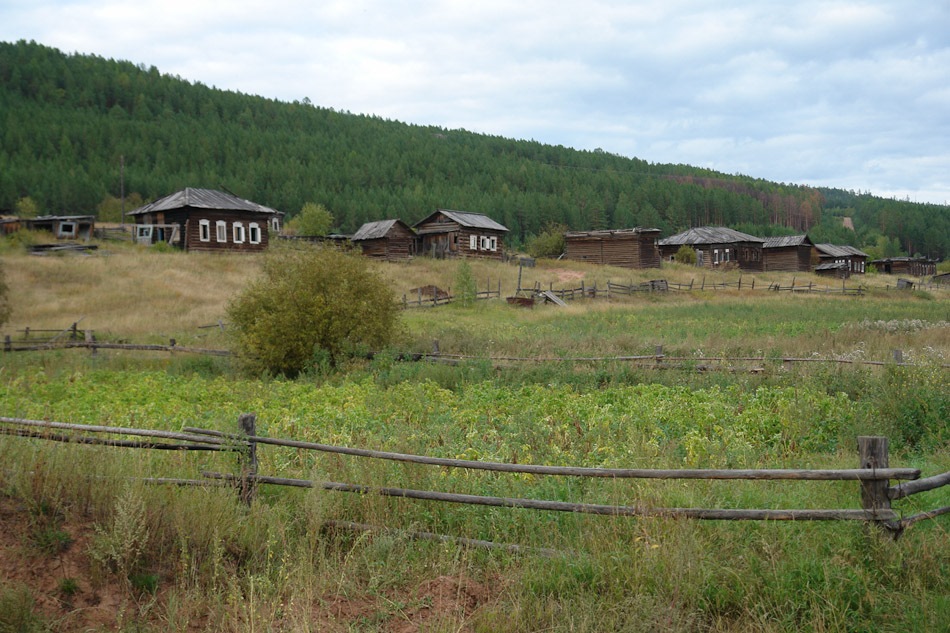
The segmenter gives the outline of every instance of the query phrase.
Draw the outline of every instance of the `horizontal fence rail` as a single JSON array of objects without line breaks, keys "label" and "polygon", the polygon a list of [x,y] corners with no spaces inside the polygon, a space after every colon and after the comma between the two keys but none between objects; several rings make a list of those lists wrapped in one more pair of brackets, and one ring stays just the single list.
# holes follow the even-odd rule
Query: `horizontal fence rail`
[{"label": "horizontal fence rail", "polygon": [[[573,467],[451,459],[348,447],[256,435],[256,416],[241,414],[238,433],[187,427],[178,432],[40,421],[0,416],[0,434],[84,444],[98,443],[117,448],[153,448],[232,451],[243,457],[237,473],[202,471],[200,479],[150,478],[147,483],[187,486],[226,485],[236,488],[243,502],[251,503],[259,485],[275,485],[459,504],[613,516],[682,518],[703,520],[828,521],[861,521],[874,523],[897,536],[914,523],[950,513],[950,507],[936,508],[905,518],[891,507],[891,502],[950,484],[950,472],[922,479],[920,469],[888,467],[887,438],[858,437],[860,467],[851,469],[661,469]],[[264,445],[448,468],[456,468],[503,473],[621,479],[746,480],[761,481],[850,481],[859,483],[861,508],[825,509],[651,507],[644,505],[615,505],[479,495],[315,480],[262,475],[258,473],[257,449]],[[111,434],[153,438],[149,441],[100,440],[94,434]],[[439,537],[463,543],[468,539]],[[493,544],[497,547],[511,548],[515,546]]]}]

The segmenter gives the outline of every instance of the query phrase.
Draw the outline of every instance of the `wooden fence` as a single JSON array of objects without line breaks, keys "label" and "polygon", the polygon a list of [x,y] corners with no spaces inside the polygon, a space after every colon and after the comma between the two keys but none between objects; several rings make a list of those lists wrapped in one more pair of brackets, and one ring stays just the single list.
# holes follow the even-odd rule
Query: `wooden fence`
[{"label": "wooden fence", "polygon": [[[102,445],[125,448],[212,451],[238,451],[243,457],[236,473],[206,471],[194,479],[156,478],[146,480],[152,483],[182,485],[231,484],[244,503],[252,503],[259,485],[277,485],[459,504],[630,517],[672,517],[702,520],[827,521],[858,521],[875,524],[897,537],[916,522],[950,513],[950,505],[903,518],[892,506],[892,502],[950,484],[950,472],[922,479],[920,469],[890,467],[886,437],[857,437],[858,463],[855,469],[656,469],[572,467],[488,462],[443,458],[380,451],[261,436],[256,434],[256,416],[246,413],[239,416],[237,434],[198,428],[185,428],[180,432],[173,432],[40,421],[0,416],[0,434],[65,442]],[[257,453],[261,446],[282,447],[445,468],[457,468],[500,473],[592,478],[681,480],[826,481],[858,482],[857,508],[788,509],[686,508],[612,505],[463,494],[282,477],[259,474]],[[109,434],[150,439],[103,439],[93,434]],[[453,538],[433,534],[440,539]],[[892,487],[891,480],[900,482]]]},{"label": "wooden fence", "polygon": [[[405,309],[411,308],[434,307],[441,305],[445,305],[457,301],[458,297],[451,294],[451,290],[442,291],[432,285],[431,287],[434,291],[427,292],[422,288],[418,288],[412,295],[404,294],[402,297],[401,306]],[[476,290],[474,297],[475,300],[483,300],[501,297],[501,284],[500,279],[497,283],[497,287],[493,291],[490,279],[486,283],[486,290]]]}]

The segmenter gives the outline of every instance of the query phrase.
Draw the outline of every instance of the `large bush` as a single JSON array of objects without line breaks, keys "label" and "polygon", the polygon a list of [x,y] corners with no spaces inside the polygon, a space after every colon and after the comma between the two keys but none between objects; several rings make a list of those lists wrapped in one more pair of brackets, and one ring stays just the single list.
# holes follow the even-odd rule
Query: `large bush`
[{"label": "large bush", "polygon": [[547,258],[556,259],[565,251],[565,233],[569,229],[564,225],[555,223],[551,223],[546,226],[540,234],[529,239],[526,245],[526,250],[530,256],[537,258]]},{"label": "large bush", "polygon": [[235,332],[237,350],[249,371],[293,377],[306,370],[326,364],[335,365],[344,358],[387,346],[398,332],[398,307],[393,292],[381,276],[370,268],[368,261],[359,255],[333,247],[297,249],[273,249],[265,257],[262,277],[248,285],[229,305],[228,314]]}]

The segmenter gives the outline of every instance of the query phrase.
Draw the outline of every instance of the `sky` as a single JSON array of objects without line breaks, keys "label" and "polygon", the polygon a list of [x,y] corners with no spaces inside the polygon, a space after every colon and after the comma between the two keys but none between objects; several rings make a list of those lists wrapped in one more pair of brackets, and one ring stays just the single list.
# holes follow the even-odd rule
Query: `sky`
[{"label": "sky", "polygon": [[714,0],[137,0],[0,0],[0,41],[30,40],[65,51],[128,61],[209,86],[288,102],[309,99],[314,105],[394,120],[636,157],[652,163],[680,163],[785,183],[839,188],[919,202],[950,204],[950,3],[946,0]]}]

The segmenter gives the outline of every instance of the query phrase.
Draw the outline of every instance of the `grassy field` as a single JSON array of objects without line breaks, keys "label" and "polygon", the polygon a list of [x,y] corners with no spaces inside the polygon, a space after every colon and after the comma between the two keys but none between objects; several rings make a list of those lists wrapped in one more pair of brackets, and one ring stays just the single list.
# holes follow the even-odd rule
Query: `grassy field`
[{"label": "grassy field", "polygon": [[[944,631],[950,618],[950,543],[945,516],[917,523],[898,540],[861,522],[732,522],[602,516],[467,506],[377,496],[267,487],[249,509],[230,490],[148,486],[128,477],[200,477],[202,470],[235,471],[235,457],[59,444],[6,436],[0,444],[0,535],[0,569],[0,630],[253,631]],[[405,340],[374,359],[293,380],[241,376],[227,359],[137,352],[61,350],[0,356],[0,416],[171,430],[194,426],[233,432],[240,412],[255,412],[261,435],[459,459],[614,468],[855,468],[857,435],[885,434],[891,441],[891,466],[920,468],[926,476],[950,471],[950,293],[938,290],[897,293],[890,278],[873,275],[847,282],[869,288],[862,297],[768,292],[769,281],[790,285],[793,275],[758,275],[755,290],[663,293],[516,310],[500,300],[404,311]],[[77,321],[104,339],[227,348],[227,329],[201,327],[223,320],[227,303],[259,269],[257,257],[184,255],[105,245],[93,256],[33,257],[9,250],[1,258],[15,313],[2,333],[16,336],[24,328],[64,328]],[[402,488],[644,507],[783,508],[860,508],[857,483],[647,481],[507,475],[375,461],[272,447],[261,448],[261,474]],[[701,282],[703,272],[680,266],[633,272],[557,261],[522,270],[523,285],[562,288],[648,281]],[[421,260],[379,266],[399,296],[420,285],[454,286],[457,262]],[[499,263],[471,262],[480,289],[502,285],[502,297],[515,293],[519,268]],[[409,537],[416,531],[526,546],[528,553],[490,551]],[[950,504],[946,487],[894,503],[904,516]],[[396,351],[431,352],[436,340],[442,353],[463,357],[457,365],[397,362]],[[657,346],[682,361],[659,369],[617,358],[653,354]],[[883,365],[780,362],[783,357],[887,362]],[[373,533],[340,529],[342,521],[386,527],[394,531]],[[709,357],[763,357],[765,361],[724,361],[698,372]],[[738,280],[739,272],[706,273],[707,284]],[[893,364],[894,349],[901,349],[908,367]],[[795,283],[829,283],[799,274]]]}]

